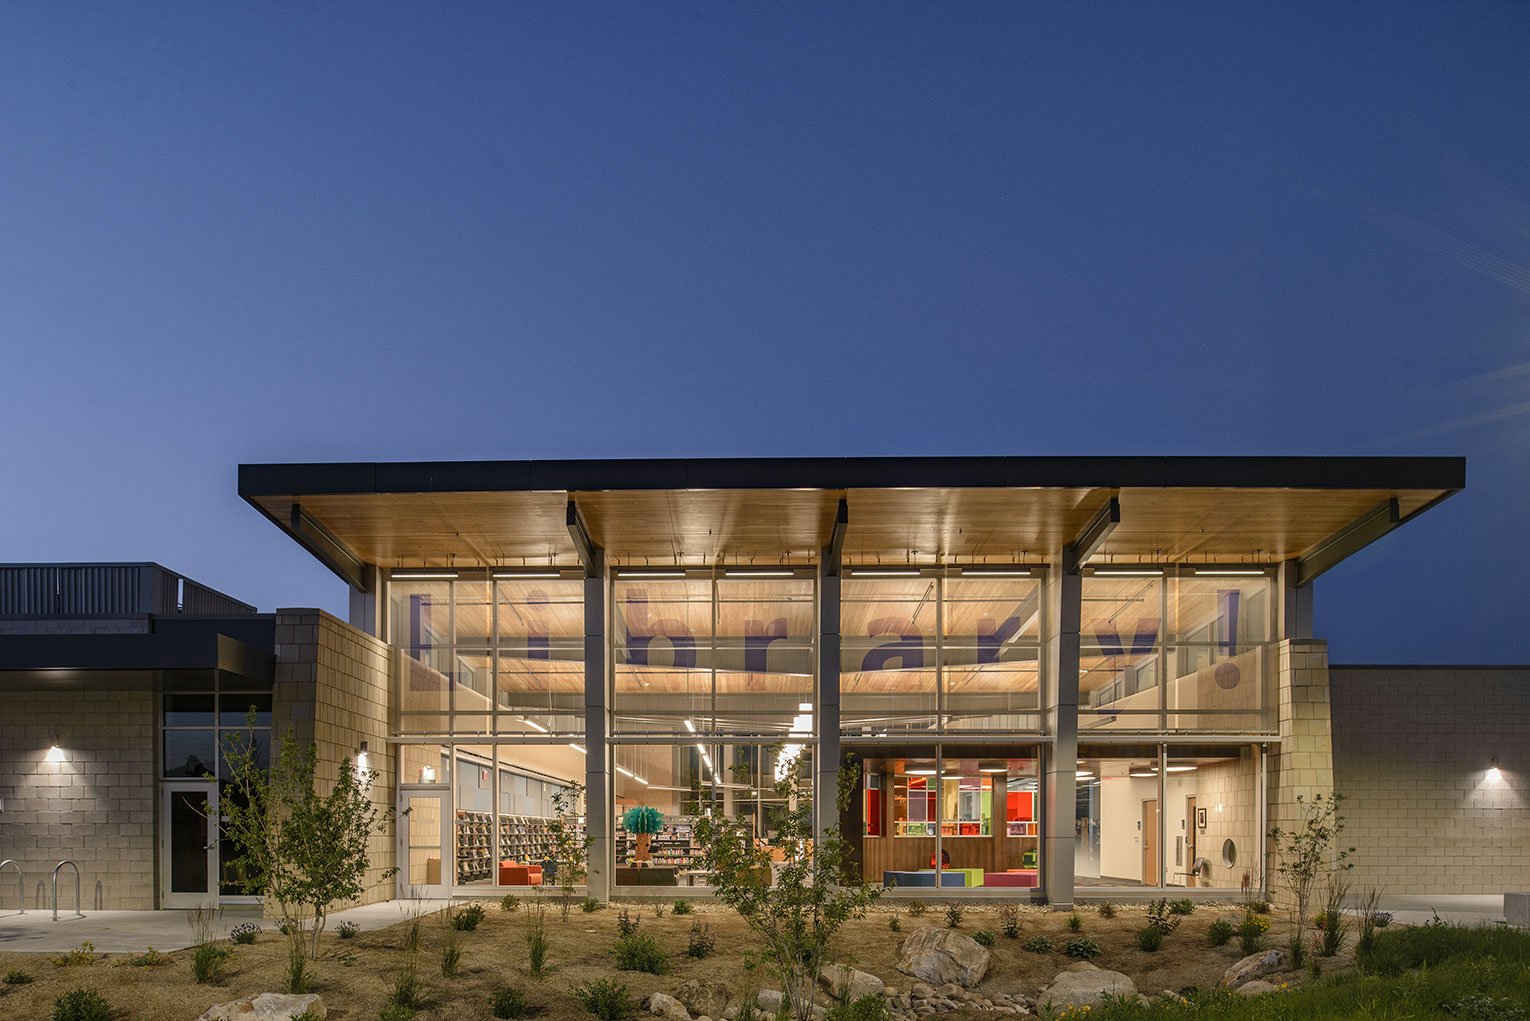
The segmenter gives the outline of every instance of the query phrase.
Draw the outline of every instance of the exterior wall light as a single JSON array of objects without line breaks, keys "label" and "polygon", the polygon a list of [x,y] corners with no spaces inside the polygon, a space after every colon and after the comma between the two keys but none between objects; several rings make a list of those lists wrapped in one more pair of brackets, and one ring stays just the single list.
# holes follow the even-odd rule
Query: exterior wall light
[{"label": "exterior wall light", "polygon": [[368,769],[368,743],[365,739],[360,742],[357,757],[357,767],[360,772]]},{"label": "exterior wall light", "polygon": [[45,757],[45,761],[50,762],[63,762],[67,761],[66,754],[59,746],[57,737],[55,737],[50,748]]},{"label": "exterior wall light", "polygon": [[1487,778],[1494,781],[1501,780],[1501,772],[1498,765],[1498,759],[1495,755],[1491,760],[1491,764],[1487,772]]}]

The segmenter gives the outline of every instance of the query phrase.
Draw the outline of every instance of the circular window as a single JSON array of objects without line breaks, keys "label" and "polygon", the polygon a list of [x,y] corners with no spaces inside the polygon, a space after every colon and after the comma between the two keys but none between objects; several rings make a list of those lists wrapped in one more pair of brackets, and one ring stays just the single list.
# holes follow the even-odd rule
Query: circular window
[{"label": "circular window", "polygon": [[1230,868],[1235,866],[1237,862],[1237,850],[1234,842],[1230,837],[1223,842],[1221,855],[1223,866]]}]

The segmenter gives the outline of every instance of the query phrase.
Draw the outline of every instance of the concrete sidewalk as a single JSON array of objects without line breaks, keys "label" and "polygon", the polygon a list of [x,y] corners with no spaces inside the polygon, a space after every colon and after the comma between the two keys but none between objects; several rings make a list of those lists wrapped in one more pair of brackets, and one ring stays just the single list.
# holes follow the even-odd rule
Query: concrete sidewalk
[{"label": "concrete sidewalk", "polygon": [[[82,917],[62,910],[54,923],[51,910],[0,913],[0,952],[59,953],[90,941],[98,953],[142,953],[149,945],[164,953],[191,946],[194,940],[190,918],[185,910],[137,911],[89,911]],[[365,929],[385,928],[404,919],[413,912],[430,913],[447,906],[448,900],[392,900],[340,911],[327,918],[326,929],[331,932],[339,921],[349,921]],[[263,918],[258,907],[241,905],[223,908],[213,922],[213,938],[226,938],[234,925],[255,923],[267,931],[275,931],[277,922]]]},{"label": "concrete sidewalk", "polygon": [[1436,912],[1442,921],[1469,925],[1476,924],[1494,924],[1504,921],[1504,895],[1416,894],[1383,895],[1380,899],[1380,908],[1393,914],[1395,922],[1411,925],[1421,925],[1431,921]]}]

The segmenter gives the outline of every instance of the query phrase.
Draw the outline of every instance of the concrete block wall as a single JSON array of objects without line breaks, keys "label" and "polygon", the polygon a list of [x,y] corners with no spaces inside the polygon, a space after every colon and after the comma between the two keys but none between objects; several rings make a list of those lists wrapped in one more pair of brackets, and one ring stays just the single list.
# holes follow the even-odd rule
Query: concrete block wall
[{"label": "concrete block wall", "polygon": [[[297,739],[317,743],[317,777],[321,793],[331,789],[343,759],[355,760],[362,741],[368,742],[366,767],[378,774],[370,788],[373,802],[384,814],[394,811],[397,770],[393,750],[386,740],[390,729],[389,690],[395,673],[394,652],[388,645],[317,609],[280,609],[276,617],[276,671],[272,730],[291,729]],[[367,891],[357,903],[364,904],[390,899],[395,889],[394,879],[383,879],[383,873],[394,866],[396,854],[393,823],[389,821],[382,832],[373,837]]]},{"label": "concrete block wall", "polygon": [[[1354,886],[1378,886],[1391,893],[1493,894],[1530,889],[1530,810],[1530,667],[1354,667],[1331,667],[1334,784],[1345,796],[1346,844],[1358,848],[1349,878]],[[1495,755],[1501,774],[1495,780],[1488,772]]]},{"label": "concrete block wall", "polygon": [[[81,897],[85,911],[156,908],[155,794],[157,773],[156,698],[151,690],[69,690],[5,691],[0,697],[5,710],[0,725],[0,859],[17,859],[25,873],[26,910],[52,910],[51,877],[55,865],[64,858],[77,862],[81,875]],[[8,868],[0,876],[0,911],[15,910],[15,872]],[[59,900],[61,907],[73,905],[75,880],[67,868],[60,873]],[[55,737],[64,759],[52,763],[46,759]]]},{"label": "concrete block wall", "polygon": [[[1320,793],[1326,800],[1335,791],[1329,694],[1330,684],[1326,641],[1317,639],[1292,639],[1279,642],[1276,698],[1280,743],[1270,753],[1268,764],[1268,825],[1289,830],[1302,825],[1301,809],[1296,800],[1299,794],[1309,806]],[[1267,886],[1273,901],[1286,906],[1290,899],[1277,874],[1274,842],[1267,843]]]}]

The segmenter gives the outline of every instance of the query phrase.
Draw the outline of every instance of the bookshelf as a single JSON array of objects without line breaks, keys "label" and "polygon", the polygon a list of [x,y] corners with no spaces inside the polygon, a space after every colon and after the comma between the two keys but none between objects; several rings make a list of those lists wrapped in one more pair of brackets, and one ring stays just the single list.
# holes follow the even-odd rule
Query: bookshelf
[{"label": "bookshelf", "polygon": [[[458,809],[456,813],[457,856],[457,884],[496,880],[493,838],[495,821],[490,813]],[[553,857],[555,818],[513,815],[500,815],[498,820],[499,860],[530,864],[537,864]],[[582,837],[583,825],[575,823],[575,834]]]}]

